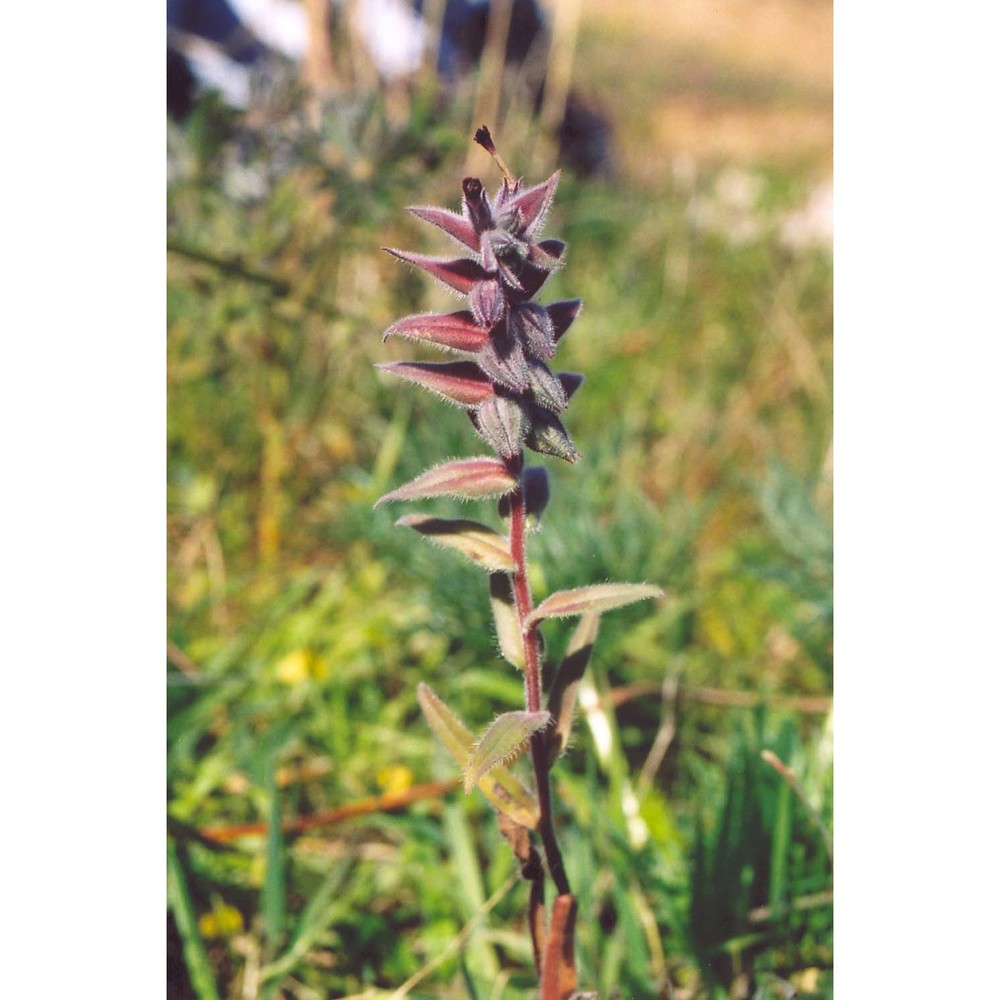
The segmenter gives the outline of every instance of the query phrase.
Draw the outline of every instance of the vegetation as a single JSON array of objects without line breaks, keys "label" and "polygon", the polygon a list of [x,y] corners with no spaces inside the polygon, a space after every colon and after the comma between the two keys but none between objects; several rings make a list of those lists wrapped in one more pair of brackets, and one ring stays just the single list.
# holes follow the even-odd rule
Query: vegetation
[{"label": "vegetation", "polygon": [[[402,116],[379,97],[329,108],[319,129],[294,117],[242,121],[206,100],[183,129],[171,128],[168,201],[169,903],[171,997],[531,997],[537,985],[526,913],[528,888],[483,796],[467,795],[419,712],[417,686],[424,681],[477,733],[500,712],[524,708],[521,678],[500,661],[481,570],[431,546],[415,546],[377,498],[444,459],[478,454],[466,417],[417,392],[400,392],[373,365],[414,356],[414,348],[379,336],[401,314],[455,308],[414,271],[378,252],[383,244],[439,253],[433,232],[401,210],[412,203],[460,206],[454,193],[471,131],[461,104],[447,122],[417,95]],[[577,906],[576,955],[580,983],[602,997],[772,997],[832,995],[831,788],[832,553],[829,511],[831,261],[825,248],[788,245],[781,226],[808,193],[800,172],[744,170],[742,199],[732,199],[733,173],[720,168],[662,177],[656,187],[563,178],[546,227],[570,245],[565,267],[547,280],[547,301],[583,296],[586,306],[559,349],[559,365],[588,375],[572,402],[572,439],[582,456],[576,466],[547,462],[554,501],[532,541],[531,585],[538,595],[613,579],[657,581],[667,596],[608,615],[581,686],[575,739],[553,773],[555,824]],[[512,165],[546,155],[521,144],[529,129],[511,112],[497,138]],[[573,623],[547,622],[545,642],[556,664],[571,640]],[[458,502],[435,499],[435,514],[464,516]],[[528,759],[510,766],[530,784]]]}]

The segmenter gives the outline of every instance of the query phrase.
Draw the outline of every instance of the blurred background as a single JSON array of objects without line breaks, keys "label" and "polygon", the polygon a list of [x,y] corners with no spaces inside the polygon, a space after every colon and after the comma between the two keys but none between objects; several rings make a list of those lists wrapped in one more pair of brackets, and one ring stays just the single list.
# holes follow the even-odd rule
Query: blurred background
[{"label": "blurred background", "polygon": [[[526,998],[534,994],[524,885],[505,888],[517,866],[485,800],[449,787],[456,772],[419,716],[415,686],[425,680],[476,730],[522,701],[521,677],[497,655],[483,574],[392,526],[399,512],[372,503],[432,463],[483,452],[461,413],[379,376],[373,364],[421,354],[412,345],[382,344],[382,330],[407,312],[458,307],[426,278],[381,253],[382,245],[446,254],[449,241],[405,212],[412,203],[459,208],[461,177],[474,172],[492,191],[500,177],[471,134],[486,122],[511,170],[532,183],[564,171],[545,233],[568,241],[567,266],[548,281],[540,300],[582,297],[585,309],[559,348],[558,366],[587,376],[563,421],[584,457],[573,467],[548,459],[553,498],[530,548],[536,593],[612,579],[658,582],[668,596],[604,617],[572,746],[554,771],[559,835],[579,903],[578,960],[582,985],[610,998],[832,997],[832,4],[826,0],[498,1],[167,0],[168,554],[168,995],[173,998]],[[570,633],[553,622],[544,638],[557,660]],[[440,500],[415,509],[458,511]]]}]

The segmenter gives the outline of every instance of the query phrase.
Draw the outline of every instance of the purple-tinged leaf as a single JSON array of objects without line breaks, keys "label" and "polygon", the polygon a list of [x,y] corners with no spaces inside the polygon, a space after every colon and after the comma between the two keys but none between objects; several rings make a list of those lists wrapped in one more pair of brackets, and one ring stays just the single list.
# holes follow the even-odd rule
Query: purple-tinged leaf
[{"label": "purple-tinged leaf", "polygon": [[531,712],[521,710],[503,713],[494,720],[476,743],[464,771],[464,784],[467,795],[480,779],[498,765],[505,764],[519,756],[527,746],[532,734],[550,724],[552,715],[547,711]]},{"label": "purple-tinged leaf", "polygon": [[492,573],[489,580],[491,609],[493,614],[497,639],[501,654],[510,663],[520,670],[524,670],[525,658],[522,634],[510,577],[507,573]]},{"label": "purple-tinged leaf", "polygon": [[[539,819],[539,807],[535,799],[506,767],[500,764],[478,782],[478,786],[490,802],[503,814],[519,825],[531,829],[536,829]],[[442,744],[460,767],[465,768],[475,745],[475,738],[456,714],[424,683],[419,683],[417,690],[417,699],[426,720]]]},{"label": "purple-tinged leaf", "polygon": [[436,518],[428,515],[414,514],[399,519],[395,525],[410,527],[431,541],[448,548],[454,549],[476,564],[488,570],[509,572],[513,571],[515,565],[510,553],[508,539],[491,528],[474,521]]},{"label": "purple-tinged leaf", "polygon": [[471,291],[476,282],[486,278],[487,274],[479,263],[469,258],[450,259],[406,252],[388,248],[384,249],[399,259],[423,269],[445,285],[465,295]]},{"label": "purple-tinged leaf", "polygon": [[565,655],[558,668],[550,688],[548,708],[556,723],[547,734],[548,758],[550,767],[566,748],[571,732],[577,692],[598,634],[600,615],[595,612],[586,612],[582,617],[568,644]]},{"label": "purple-tinged leaf", "polygon": [[465,361],[441,363],[419,362],[397,362],[382,364],[375,367],[432,391],[446,400],[464,407],[474,407],[489,401],[494,394],[492,385],[475,363]]},{"label": "purple-tinged leaf", "polygon": [[489,331],[478,324],[468,310],[446,314],[424,313],[403,318],[388,328],[383,335],[383,341],[392,335],[429,343],[450,350],[477,353],[489,339]]},{"label": "purple-tinged leaf", "polygon": [[507,326],[514,336],[522,342],[530,354],[542,361],[554,357],[556,346],[553,323],[547,310],[534,303],[527,302],[513,305],[508,315]]},{"label": "purple-tinged leaf", "polygon": [[517,481],[503,463],[493,458],[482,457],[450,461],[433,467],[406,484],[380,498],[375,506],[390,501],[410,500],[438,496],[450,496],[466,499],[475,499],[498,496],[507,493],[516,486]]},{"label": "purple-tinged leaf", "polygon": [[558,372],[557,376],[568,399],[572,398],[573,395],[586,379],[582,374],[570,372]]},{"label": "purple-tinged leaf", "polygon": [[407,209],[415,216],[440,228],[458,242],[472,250],[478,252],[479,248],[479,237],[474,228],[466,218],[449,210],[431,206],[418,206]]},{"label": "purple-tinged leaf", "polygon": [[477,323],[488,330],[496,326],[503,317],[505,306],[505,301],[499,280],[492,277],[476,283],[469,295],[470,307]]},{"label": "purple-tinged leaf", "polygon": [[499,395],[495,395],[482,403],[471,415],[474,427],[483,439],[503,458],[512,458],[519,453],[529,428],[529,419],[525,408],[518,400]]},{"label": "purple-tinged leaf", "polygon": [[559,341],[579,314],[582,306],[582,300],[576,299],[553,303],[546,307],[553,329],[553,336],[555,343]]},{"label": "purple-tinged leaf", "polygon": [[552,412],[534,404],[530,409],[530,427],[525,436],[524,443],[531,449],[539,453],[559,458],[572,463],[579,459],[580,455],[561,422]]},{"label": "purple-tinged leaf", "polygon": [[648,584],[608,583],[586,586],[565,591],[557,591],[544,600],[526,617],[525,625],[545,619],[569,617],[586,613],[603,613],[641,600],[664,596],[664,591],[658,586]]},{"label": "purple-tinged leaf", "polygon": [[552,201],[560,176],[558,171],[546,181],[522,191],[505,204],[500,224],[516,235],[530,237],[541,228]]}]

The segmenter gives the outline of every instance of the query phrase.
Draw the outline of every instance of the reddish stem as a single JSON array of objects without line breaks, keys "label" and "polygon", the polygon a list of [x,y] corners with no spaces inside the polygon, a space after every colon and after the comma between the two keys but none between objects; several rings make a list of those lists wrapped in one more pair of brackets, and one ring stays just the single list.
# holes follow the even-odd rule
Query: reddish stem
[{"label": "reddish stem", "polygon": [[[541,698],[541,674],[537,622],[525,625],[525,621],[534,606],[528,581],[525,552],[526,502],[520,479],[523,466],[523,452],[506,462],[510,473],[519,479],[518,485],[510,495],[510,550],[515,566],[512,582],[516,608],[521,628],[525,657],[525,703],[528,711],[539,711]],[[536,780],[540,811],[539,830],[550,874],[560,895],[570,894],[570,889],[552,823],[551,799],[545,734],[544,730],[532,734],[531,751]]]}]

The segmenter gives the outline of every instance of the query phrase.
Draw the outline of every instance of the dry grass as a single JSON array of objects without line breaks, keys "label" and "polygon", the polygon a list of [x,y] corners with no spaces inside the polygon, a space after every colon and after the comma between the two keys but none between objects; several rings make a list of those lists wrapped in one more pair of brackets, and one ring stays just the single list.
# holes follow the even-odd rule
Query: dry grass
[{"label": "dry grass", "polygon": [[707,4],[704,0],[630,0],[589,0],[585,3],[576,74],[578,84],[602,103],[616,124],[625,171],[635,180],[654,183],[678,156],[691,157],[697,162],[758,163],[805,167],[818,176],[828,173],[832,164],[833,17],[831,0],[723,0]]}]

